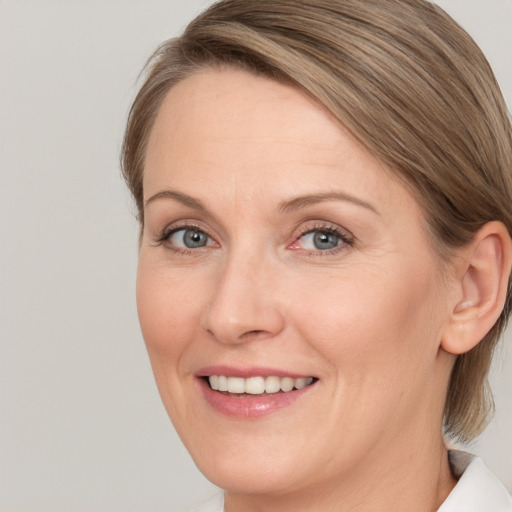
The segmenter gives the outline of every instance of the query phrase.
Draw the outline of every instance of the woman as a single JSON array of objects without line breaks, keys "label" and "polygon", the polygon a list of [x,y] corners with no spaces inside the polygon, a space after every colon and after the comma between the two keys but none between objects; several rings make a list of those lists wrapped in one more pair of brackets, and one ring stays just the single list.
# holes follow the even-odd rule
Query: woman
[{"label": "woman", "polygon": [[417,0],[226,1],[217,3],[193,21],[180,38],[164,43],[152,58],[147,78],[131,109],[123,151],[123,170],[139,210],[141,241],[137,294],[140,321],[161,398],[182,440],[204,475],[227,492],[203,510],[235,512],[256,510],[431,511],[512,511],[511,497],[481,461],[463,453],[446,451],[445,436],[468,442],[482,431],[490,411],[486,377],[495,347],[511,309],[510,276],[512,261],[512,133],[507,110],[486,60],[468,35],[435,5]]}]

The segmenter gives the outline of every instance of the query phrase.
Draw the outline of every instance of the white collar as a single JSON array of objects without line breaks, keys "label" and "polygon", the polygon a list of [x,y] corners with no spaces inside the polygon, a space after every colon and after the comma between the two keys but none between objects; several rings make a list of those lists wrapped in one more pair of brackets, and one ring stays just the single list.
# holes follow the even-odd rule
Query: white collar
[{"label": "white collar", "polygon": [[450,463],[455,474],[460,479],[443,504],[437,512],[512,512],[512,498],[502,483],[487,467],[481,459],[463,451],[449,451]]}]

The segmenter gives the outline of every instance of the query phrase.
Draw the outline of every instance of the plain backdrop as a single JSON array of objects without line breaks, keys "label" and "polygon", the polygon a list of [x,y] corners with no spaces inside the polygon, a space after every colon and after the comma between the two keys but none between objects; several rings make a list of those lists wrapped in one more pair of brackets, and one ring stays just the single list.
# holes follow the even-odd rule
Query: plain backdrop
[{"label": "plain backdrop", "polygon": [[[137,229],[131,201],[120,177],[118,157],[127,110],[134,95],[139,71],[157,43],[180,32],[185,23],[210,2],[195,0],[0,0],[0,512],[154,512],[183,510],[215,491],[195,468],[173,430],[158,397],[137,322],[134,293],[137,252]],[[440,3],[473,35],[490,59],[508,101],[512,104],[512,0],[445,0]],[[493,373],[498,414],[488,430],[471,449],[480,454],[512,490],[512,356],[508,348]]]}]

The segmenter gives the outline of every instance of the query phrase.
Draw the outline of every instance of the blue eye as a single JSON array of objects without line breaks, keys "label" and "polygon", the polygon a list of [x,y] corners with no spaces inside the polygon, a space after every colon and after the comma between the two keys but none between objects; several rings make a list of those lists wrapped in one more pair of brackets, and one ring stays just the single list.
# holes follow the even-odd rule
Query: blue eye
[{"label": "blue eye", "polygon": [[302,235],[300,239],[302,248],[309,250],[318,250],[322,251],[333,249],[343,242],[341,235],[333,232],[317,230],[313,230]]},{"label": "blue eye", "polygon": [[168,237],[169,242],[173,245],[177,247],[189,249],[195,249],[204,247],[211,245],[212,241],[208,235],[199,229],[187,228],[182,228],[171,233]]}]

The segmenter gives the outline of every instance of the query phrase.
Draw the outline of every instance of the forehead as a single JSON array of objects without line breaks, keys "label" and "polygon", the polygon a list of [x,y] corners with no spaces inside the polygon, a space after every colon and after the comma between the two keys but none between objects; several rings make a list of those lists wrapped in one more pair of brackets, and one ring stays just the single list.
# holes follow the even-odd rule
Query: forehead
[{"label": "forehead", "polygon": [[332,188],[341,189],[392,205],[400,195],[400,200],[415,203],[403,186],[397,183],[390,172],[368,151],[349,134],[345,128],[313,100],[294,87],[239,70],[200,70],[179,83],[168,92],[157,115],[148,143],[144,179],[145,198],[166,187],[180,187],[183,192],[211,196],[214,189],[219,198],[226,199],[229,190],[238,197],[273,193],[278,195],[325,192]]},{"label": "forehead", "polygon": [[[335,123],[329,114],[296,88],[259,76],[235,69],[205,69],[196,72],[173,87],[166,96],[156,118],[150,138],[148,152],[157,147],[167,146],[171,149],[182,150],[182,142],[194,140],[198,146],[202,145],[220,146],[227,146],[232,142],[245,153],[256,144],[293,144],[299,142],[303,147],[305,138],[311,139],[308,149],[328,149],[334,141],[326,132],[320,137],[311,140],[312,133],[322,126],[332,128]],[[338,130],[344,129],[339,125]]]}]

